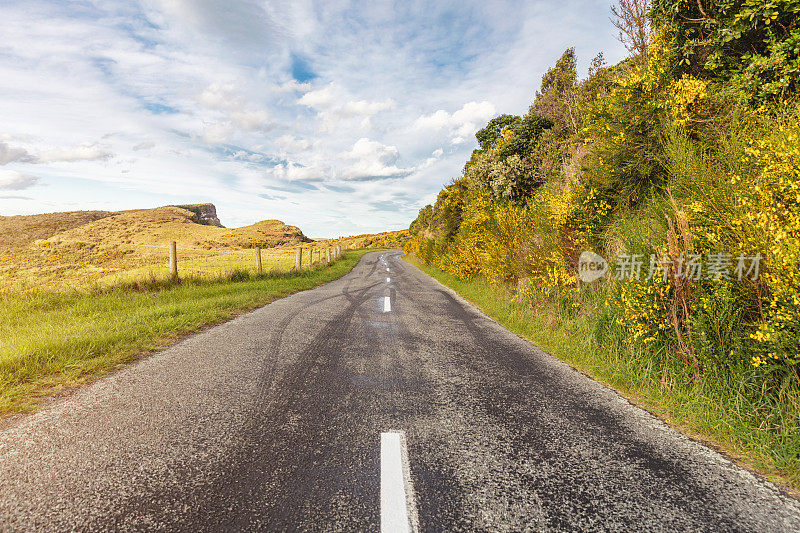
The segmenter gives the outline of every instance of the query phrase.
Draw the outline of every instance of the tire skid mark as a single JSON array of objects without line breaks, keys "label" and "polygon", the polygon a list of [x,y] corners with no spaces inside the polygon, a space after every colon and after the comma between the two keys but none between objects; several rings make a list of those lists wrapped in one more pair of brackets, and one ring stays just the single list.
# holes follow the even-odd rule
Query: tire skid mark
[{"label": "tire skid mark", "polygon": [[[343,284],[341,291],[303,303],[299,308],[289,313],[273,326],[267,349],[253,347],[264,354],[258,373],[257,391],[247,411],[253,414],[238,431],[230,446],[230,453],[222,459],[222,463],[213,465],[215,472],[222,475],[211,476],[206,484],[196,489],[194,493],[177,495],[168,490],[145,490],[127,499],[110,519],[111,523],[121,525],[127,516],[145,516],[156,522],[169,523],[169,517],[164,515],[158,500],[179,498],[187,500],[186,504],[192,511],[185,519],[187,523],[203,523],[207,521],[208,502],[218,502],[217,492],[227,485],[229,489],[238,484],[231,473],[253,466],[248,464],[248,453],[259,446],[250,440],[263,424],[268,412],[265,408],[271,398],[278,396],[282,390],[293,390],[301,380],[304,369],[310,368],[306,355],[323,347],[331,335],[347,329],[354,311],[369,297],[365,294],[378,284],[373,284],[353,292],[350,288],[363,274],[362,262],[346,275],[332,283]],[[286,363],[283,375],[278,375],[277,367],[285,350],[283,340],[289,325],[301,315],[321,303],[343,297],[349,302],[349,306],[328,321],[326,325],[296,357],[296,362]],[[187,465],[177,465],[171,473],[175,477],[189,482],[192,472]],[[287,402],[282,412],[286,411],[291,406]],[[377,265],[373,264],[371,272],[375,271]]]}]

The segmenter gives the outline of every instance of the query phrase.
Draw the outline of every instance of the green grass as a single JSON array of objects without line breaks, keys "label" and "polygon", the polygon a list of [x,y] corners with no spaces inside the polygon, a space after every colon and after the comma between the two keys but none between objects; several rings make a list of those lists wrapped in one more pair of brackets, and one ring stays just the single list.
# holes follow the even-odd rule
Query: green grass
[{"label": "green grass", "polygon": [[340,259],[331,265],[295,274],[274,271],[259,278],[245,271],[233,271],[224,278],[215,280],[192,278],[176,283],[155,279],[143,282],[123,283],[109,288],[86,291],[39,293],[28,295],[7,295],[0,299],[0,415],[31,410],[47,395],[59,389],[81,384],[142,354],[159,348],[181,336],[229,319],[237,314],[266,304],[280,297],[334,280],[349,272],[368,250],[346,251]]},{"label": "green grass", "polygon": [[604,297],[602,290],[591,287],[583,292],[580,310],[551,301],[534,304],[518,298],[513,287],[493,285],[480,279],[463,281],[450,274],[422,264],[415,256],[404,256],[407,260],[478,307],[506,328],[528,339],[546,351],[597,380],[610,386],[689,435],[715,446],[744,466],[754,469],[796,494],[800,488],[800,421],[797,396],[764,394],[744,367],[728,374],[707,375],[699,386],[693,383],[688,369],[677,366],[667,367],[657,364],[664,357],[634,346],[617,344],[605,339],[598,342],[599,322],[608,318],[603,309]]}]

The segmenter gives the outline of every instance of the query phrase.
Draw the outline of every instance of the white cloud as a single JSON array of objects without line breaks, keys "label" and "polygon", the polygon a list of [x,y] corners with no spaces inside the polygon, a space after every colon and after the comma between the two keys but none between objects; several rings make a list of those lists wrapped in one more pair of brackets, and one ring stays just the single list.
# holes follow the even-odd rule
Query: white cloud
[{"label": "white cloud", "polygon": [[155,143],[151,142],[142,142],[134,145],[132,148],[133,151],[140,151],[149,150],[155,147]]},{"label": "white cloud", "polygon": [[219,112],[217,122],[207,127],[203,138],[212,144],[230,141],[236,129],[248,132],[267,132],[275,126],[270,121],[271,117],[270,113],[253,105],[249,105],[235,85],[231,83],[226,84],[212,83],[197,97],[197,101],[206,109]]},{"label": "white cloud", "polygon": [[276,178],[291,181],[303,181],[310,182],[321,181],[330,176],[330,168],[323,166],[304,166],[291,162],[287,164],[280,164],[272,169],[272,175]]},{"label": "white cloud", "polygon": [[381,101],[357,100],[352,100],[348,98],[347,94],[332,82],[323,88],[306,92],[302,97],[298,99],[297,103],[315,110],[321,122],[321,131],[332,132],[343,126],[343,122],[354,119],[358,121],[359,126],[363,129],[371,129],[372,125],[371,118],[381,112],[392,109],[396,106],[396,102],[390,97]]},{"label": "white cloud", "polygon": [[13,162],[40,164],[60,162],[91,161],[103,160],[114,156],[113,154],[101,148],[95,143],[84,143],[78,146],[70,148],[61,148],[48,150],[39,156],[29,153],[26,149],[10,147],[6,143],[0,142],[0,166]]},{"label": "white cloud", "polygon": [[0,134],[0,141],[18,141],[30,143],[33,143],[39,140],[39,138],[33,135],[25,134],[19,134],[13,135],[6,133],[2,133],[4,134]]},{"label": "white cloud", "polygon": [[432,152],[432,156],[435,158],[439,158],[442,157],[443,153],[443,149],[439,148]]},{"label": "white cloud", "polygon": [[256,162],[260,162],[265,160],[266,158],[263,154],[244,151],[245,150],[240,150],[233,153],[232,158],[244,161]]},{"label": "white cloud", "polygon": [[444,110],[439,110],[429,115],[423,115],[416,119],[411,129],[441,129],[451,125],[452,121],[452,115]]},{"label": "white cloud", "polygon": [[268,112],[261,110],[251,110],[247,111],[238,111],[231,114],[231,120],[239,127],[247,131],[268,131],[274,127],[270,122],[270,115]]},{"label": "white cloud", "polygon": [[461,125],[471,123],[485,123],[495,115],[496,111],[494,105],[487,101],[483,101],[479,103],[474,101],[465,104],[461,109],[453,113],[452,117],[454,122]]},{"label": "white cloud", "polygon": [[21,190],[30,188],[39,181],[38,177],[21,173],[13,170],[0,170],[0,190]]},{"label": "white cloud", "polygon": [[227,143],[231,140],[234,130],[230,122],[227,121],[219,122],[204,125],[204,132],[202,138],[203,141],[209,144],[222,144]]},{"label": "white cloud", "polygon": [[235,111],[241,109],[243,105],[241,97],[233,84],[225,84],[213,83],[206,88],[198,97],[199,103],[205,107],[213,110],[224,111]]},{"label": "white cloud", "polygon": [[38,162],[45,163],[62,162],[93,161],[104,160],[113,157],[112,153],[99,147],[96,143],[84,143],[80,145],[72,148],[62,148],[46,151],[38,158]]},{"label": "white cloud", "polygon": [[5,165],[12,162],[32,162],[36,160],[34,156],[28,153],[25,149],[12,147],[4,142],[0,142],[0,165]]},{"label": "white cloud", "polygon": [[289,92],[293,91],[300,92],[306,92],[311,91],[312,87],[312,83],[302,83],[293,79],[288,81],[278,84],[272,86],[273,91],[278,92]]},{"label": "white cloud", "polygon": [[403,177],[409,175],[414,169],[398,168],[395,164],[399,157],[399,150],[394,146],[387,146],[379,142],[365,138],[361,138],[355,143],[350,151],[341,154],[342,159],[354,161],[339,172],[338,176],[342,179],[355,181],[364,180],[373,180]]},{"label": "white cloud", "polygon": [[335,100],[334,93],[334,84],[330,83],[329,85],[321,89],[306,92],[298,101],[299,104],[318,110],[324,110],[329,108],[333,105]]},{"label": "white cloud", "polygon": [[465,104],[452,114],[444,110],[438,110],[432,114],[419,116],[411,126],[411,130],[423,130],[446,131],[450,137],[449,144],[456,145],[466,142],[471,137],[496,114],[496,107],[490,102],[486,101],[478,102],[473,101]]},{"label": "white cloud", "polygon": [[292,135],[286,134],[276,139],[275,144],[278,149],[285,153],[294,153],[307,151],[311,148],[312,144],[311,142],[305,139],[295,139]]},{"label": "white cloud", "polygon": [[339,115],[344,117],[363,116],[372,116],[382,111],[391,109],[395,106],[395,102],[391,99],[386,99],[385,101],[379,102],[369,102],[365,100],[347,102],[338,113]]}]

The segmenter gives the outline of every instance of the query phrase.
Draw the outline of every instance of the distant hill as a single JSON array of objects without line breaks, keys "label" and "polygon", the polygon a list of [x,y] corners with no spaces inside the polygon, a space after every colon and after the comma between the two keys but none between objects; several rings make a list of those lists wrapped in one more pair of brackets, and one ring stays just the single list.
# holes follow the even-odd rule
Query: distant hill
[{"label": "distant hill", "polygon": [[165,245],[171,241],[176,241],[184,247],[214,248],[271,247],[301,243],[310,241],[299,228],[287,225],[278,220],[265,220],[240,228],[224,228],[220,222],[214,204],[193,204],[116,212],[100,211],[81,211],[23,216],[0,217],[0,250],[12,251],[25,248],[37,241],[48,241],[52,243],[86,243],[108,245]]},{"label": "distant hill", "polygon": [[48,239],[58,234],[112,215],[114,212],[102,211],[73,211],[47,214],[8,216],[0,216],[0,250],[11,250],[23,247],[37,240]]},{"label": "distant hill", "polygon": [[78,242],[108,244],[164,245],[171,241],[175,241],[184,246],[210,249],[214,248],[271,247],[310,241],[299,228],[287,225],[278,220],[267,220],[239,228],[225,228],[219,223],[214,206],[208,203],[192,206],[174,206],[118,212],[59,233],[47,239],[54,242]]}]

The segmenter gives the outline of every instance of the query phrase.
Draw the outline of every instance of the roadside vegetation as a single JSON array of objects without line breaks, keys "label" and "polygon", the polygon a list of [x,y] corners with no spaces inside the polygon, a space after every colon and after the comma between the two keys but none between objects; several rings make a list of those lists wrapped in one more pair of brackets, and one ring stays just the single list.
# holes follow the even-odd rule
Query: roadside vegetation
[{"label": "roadside vegetation", "polygon": [[144,278],[103,287],[96,286],[82,290],[39,291],[31,293],[7,292],[0,295],[0,416],[32,409],[48,394],[83,383],[141,355],[162,348],[179,337],[268,303],[280,297],[334,280],[349,272],[367,250],[349,250],[331,264],[294,272],[275,270],[258,276],[247,270],[233,270],[215,279],[188,276],[176,282],[161,278]]},{"label": "roadside vegetation", "polygon": [[[592,60],[587,77],[579,79],[574,49],[567,49],[545,76],[525,116],[499,115],[476,134],[479,145],[462,171],[413,222],[405,249],[438,278],[460,291],[505,324],[592,375],[644,401],[649,407],[798,487],[800,483],[800,45],[800,4],[796,0],[700,2],[680,0],[621,0],[613,6],[614,22],[632,56],[617,65],[606,65],[601,54]],[[590,251],[611,261],[606,275],[592,284],[578,278],[581,253]]]}]

